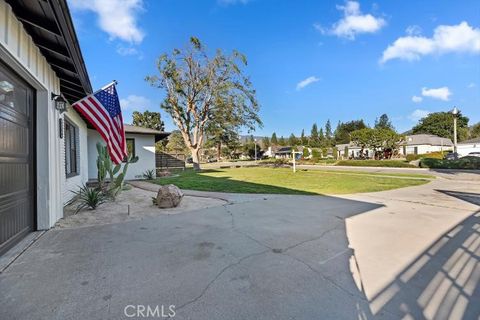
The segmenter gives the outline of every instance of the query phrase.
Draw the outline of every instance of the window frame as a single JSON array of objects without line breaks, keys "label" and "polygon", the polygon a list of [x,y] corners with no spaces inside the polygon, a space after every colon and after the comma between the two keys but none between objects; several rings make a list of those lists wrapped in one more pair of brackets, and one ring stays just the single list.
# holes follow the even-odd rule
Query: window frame
[{"label": "window frame", "polygon": [[[132,158],[136,156],[135,139],[136,138],[125,138],[125,142],[127,146],[127,153],[128,151],[128,141],[132,141]],[[130,156],[130,154],[126,155],[129,156]],[[125,162],[126,162],[126,160],[122,161]]]},{"label": "window frame", "polygon": [[[79,160],[79,131],[78,127],[71,121],[66,117],[64,119],[64,130],[63,134],[64,138],[65,148],[64,152],[65,156],[65,170],[66,178],[69,178],[80,175]],[[67,163],[67,152],[69,152],[70,163]],[[74,165],[74,170],[72,170],[72,162]],[[73,134],[73,145],[72,142],[72,132]],[[68,167],[70,164],[70,168]]]}]

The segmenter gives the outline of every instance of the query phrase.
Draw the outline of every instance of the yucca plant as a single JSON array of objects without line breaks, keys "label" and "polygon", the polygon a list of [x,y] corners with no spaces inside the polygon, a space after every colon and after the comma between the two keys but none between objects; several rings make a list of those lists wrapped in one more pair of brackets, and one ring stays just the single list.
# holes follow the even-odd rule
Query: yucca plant
[{"label": "yucca plant", "polygon": [[107,195],[103,191],[96,188],[88,187],[87,185],[83,185],[78,191],[70,191],[76,195],[68,204],[78,203],[76,208],[75,213],[76,214],[81,210],[85,208],[92,210],[96,209],[100,205],[106,202],[108,199]]},{"label": "yucca plant", "polygon": [[149,170],[146,170],[144,174],[143,172],[143,177],[148,180],[153,180],[155,177],[155,170],[153,169]]}]

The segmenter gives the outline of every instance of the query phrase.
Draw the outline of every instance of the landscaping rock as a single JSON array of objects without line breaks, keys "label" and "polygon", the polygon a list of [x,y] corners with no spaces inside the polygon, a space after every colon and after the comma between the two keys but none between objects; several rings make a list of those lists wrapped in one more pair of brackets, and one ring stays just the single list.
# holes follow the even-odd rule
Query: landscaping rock
[{"label": "landscaping rock", "polygon": [[184,195],[183,192],[176,186],[171,184],[169,185],[160,186],[157,194],[156,203],[159,208],[172,208],[177,207],[180,203]]}]

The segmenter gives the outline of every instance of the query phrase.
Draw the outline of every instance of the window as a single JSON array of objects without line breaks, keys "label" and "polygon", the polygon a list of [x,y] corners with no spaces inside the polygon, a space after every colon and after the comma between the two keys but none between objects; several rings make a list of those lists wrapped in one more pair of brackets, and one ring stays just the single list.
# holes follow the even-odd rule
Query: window
[{"label": "window", "polygon": [[65,118],[64,124],[65,122],[65,129],[64,133],[65,143],[65,169],[67,178],[74,176],[79,174],[78,161],[78,155],[79,157],[78,148],[78,128]]},{"label": "window", "polygon": [[132,155],[132,157],[135,157],[135,139],[131,138],[127,138],[126,141],[127,148],[128,154],[128,155]]}]

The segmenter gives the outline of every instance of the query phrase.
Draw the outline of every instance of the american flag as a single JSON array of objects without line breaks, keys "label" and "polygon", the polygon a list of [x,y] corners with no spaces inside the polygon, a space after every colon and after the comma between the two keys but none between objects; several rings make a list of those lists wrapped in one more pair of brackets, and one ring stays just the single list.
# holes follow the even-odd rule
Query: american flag
[{"label": "american flag", "polygon": [[126,145],[124,128],[122,115],[119,101],[115,86],[115,81],[100,90],[74,103],[72,106],[90,122],[100,134],[106,143],[110,157],[115,164],[121,163],[128,154]]}]

